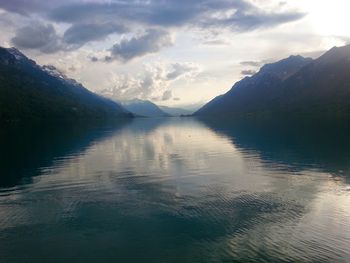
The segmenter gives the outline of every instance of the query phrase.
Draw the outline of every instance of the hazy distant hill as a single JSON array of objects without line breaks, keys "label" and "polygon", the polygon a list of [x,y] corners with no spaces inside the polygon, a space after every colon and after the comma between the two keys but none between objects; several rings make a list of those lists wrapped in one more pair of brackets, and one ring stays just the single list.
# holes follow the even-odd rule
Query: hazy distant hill
[{"label": "hazy distant hill", "polygon": [[66,77],[53,66],[39,66],[34,61],[29,59],[15,48],[0,48],[0,121],[37,120],[54,120],[99,119],[127,117],[132,117],[132,114],[127,111],[118,104],[110,100],[100,96],[88,90],[74,80]]},{"label": "hazy distant hill", "polygon": [[122,104],[123,108],[124,107],[129,111],[138,116],[149,117],[165,117],[170,116],[169,114],[165,112],[161,109],[155,104],[147,100],[142,100],[137,99],[133,100],[119,102]]},{"label": "hazy distant hill", "polygon": [[189,115],[193,113],[194,112],[186,109],[185,109],[173,107],[161,106],[159,106],[160,109],[172,116],[174,116]]},{"label": "hazy distant hill", "polygon": [[263,66],[259,72],[251,77],[247,77],[236,83],[230,91],[225,94],[215,98],[200,109],[193,115],[200,116],[212,116],[247,117],[300,117],[337,118],[350,117],[350,45],[342,47],[334,47],[319,58],[315,60],[308,59],[298,56],[293,56],[275,63]]}]

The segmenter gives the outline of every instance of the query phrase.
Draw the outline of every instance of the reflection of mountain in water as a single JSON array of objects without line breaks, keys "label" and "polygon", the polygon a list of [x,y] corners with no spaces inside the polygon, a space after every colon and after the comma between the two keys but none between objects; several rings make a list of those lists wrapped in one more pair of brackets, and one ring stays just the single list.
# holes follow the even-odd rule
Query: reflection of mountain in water
[{"label": "reflection of mountain in water", "polygon": [[[294,158],[287,156],[294,152],[292,145],[304,147],[304,140],[297,144],[287,139],[280,139],[277,132],[261,127],[245,125],[238,126],[220,123],[207,123],[208,127],[194,118],[136,119],[124,126],[63,128],[41,131],[26,129],[26,137],[21,139],[19,130],[5,133],[12,139],[1,153],[10,163],[0,169],[14,175],[19,174],[31,176],[42,174],[25,187],[0,190],[0,244],[0,253],[5,262],[19,261],[24,262],[50,261],[53,257],[58,262],[153,262],[158,260],[166,262],[339,262],[348,255],[347,237],[348,229],[343,227],[347,219],[347,195],[342,193],[343,185],[334,183],[333,178],[313,176],[321,173],[304,170],[300,176],[295,176],[288,170],[280,170],[287,165],[301,169],[309,163],[297,150]],[[26,149],[18,158],[18,167],[25,167],[27,172],[14,168],[18,149]],[[21,178],[12,181],[8,179],[7,185],[16,183]],[[332,167],[333,161],[326,161],[325,166]],[[270,165],[261,165],[266,159]]]},{"label": "reflection of mountain in water", "polygon": [[279,122],[273,123],[245,121],[237,122],[217,121],[213,119],[200,119],[204,123],[214,131],[230,138],[236,147],[251,153],[258,153],[261,159],[269,163],[283,164],[286,168],[297,171],[305,169],[317,169],[337,175],[346,176],[350,169],[349,165],[350,151],[350,137],[348,136],[350,131],[350,126],[343,123],[295,123]]},{"label": "reflection of mountain in water", "polygon": [[40,173],[39,169],[51,166],[56,158],[62,158],[67,155],[78,155],[86,149],[92,144],[105,138],[116,132],[130,120],[121,120],[116,124],[107,125],[85,124],[81,123],[74,125],[70,123],[66,126],[63,122],[61,125],[31,126],[20,125],[5,127],[0,130],[0,157],[1,161],[0,170],[0,187],[7,186],[13,186],[19,183],[24,178],[29,180]]}]

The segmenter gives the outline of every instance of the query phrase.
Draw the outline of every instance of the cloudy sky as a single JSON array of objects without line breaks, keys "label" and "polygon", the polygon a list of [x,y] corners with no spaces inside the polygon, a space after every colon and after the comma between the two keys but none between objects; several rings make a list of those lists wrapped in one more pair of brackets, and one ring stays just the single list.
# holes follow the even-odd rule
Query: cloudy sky
[{"label": "cloudy sky", "polygon": [[0,45],[7,47],[14,46],[41,64],[52,64],[69,76],[78,80],[88,88],[100,94],[122,100],[137,98],[151,100],[161,105],[170,105],[185,106],[204,103],[216,96],[227,91],[233,83],[246,75],[253,74],[262,64],[280,59],[293,54],[315,57],[335,45],[344,45],[350,41],[350,29],[349,0],[215,0],[49,0],[0,0]]}]

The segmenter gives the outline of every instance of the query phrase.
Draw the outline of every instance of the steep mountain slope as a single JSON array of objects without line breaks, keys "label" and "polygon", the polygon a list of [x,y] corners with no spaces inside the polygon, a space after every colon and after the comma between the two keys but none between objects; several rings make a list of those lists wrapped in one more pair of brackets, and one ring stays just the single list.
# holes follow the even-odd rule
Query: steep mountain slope
[{"label": "steep mountain slope", "polygon": [[73,80],[69,79],[52,66],[39,66],[16,49],[12,48],[10,49],[0,48],[0,121],[37,120],[44,120],[48,121],[53,120],[99,119],[128,117],[132,117],[132,114],[113,101],[102,97],[86,89],[80,84]]},{"label": "steep mountain slope", "polygon": [[164,117],[171,116],[167,113],[166,113],[162,110],[155,104],[149,101],[145,100],[142,100],[137,99],[133,100],[120,102],[122,105],[124,107],[129,111],[134,114],[138,116],[149,117]]},{"label": "steep mountain slope", "polygon": [[275,63],[263,66],[259,72],[251,77],[246,77],[234,85],[230,91],[223,95],[218,96],[198,110],[194,115],[199,116],[203,116],[223,114],[229,114],[237,116],[248,113],[260,111],[264,111],[269,104],[281,93],[280,88],[283,82],[312,61],[310,58],[304,58],[300,56],[291,56]]},{"label": "steep mountain slope", "polygon": [[281,111],[284,110],[290,112],[299,112],[314,115],[334,117],[350,117],[350,45],[342,47],[335,47],[330,50],[295,74],[289,78],[283,83],[281,96],[276,102],[276,109]]},{"label": "steep mountain slope", "polygon": [[273,64],[266,65],[255,75],[249,78],[245,78],[235,84],[231,90],[225,94],[217,97],[211,101],[194,114],[197,116],[208,116],[225,115],[231,117],[245,117],[249,116],[258,117],[262,116],[287,118],[288,117],[315,117],[321,119],[350,118],[350,45],[342,47],[334,47],[316,60],[305,59],[299,56],[286,59]]}]

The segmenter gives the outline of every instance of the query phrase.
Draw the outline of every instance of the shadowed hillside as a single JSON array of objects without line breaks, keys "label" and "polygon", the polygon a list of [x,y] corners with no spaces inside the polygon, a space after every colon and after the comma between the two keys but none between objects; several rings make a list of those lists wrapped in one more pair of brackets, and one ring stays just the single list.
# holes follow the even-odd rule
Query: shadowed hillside
[{"label": "shadowed hillside", "polygon": [[53,66],[47,66],[41,67],[14,48],[8,49],[0,48],[0,121],[27,121],[31,120],[40,121],[69,120],[85,119],[90,121],[94,119],[109,119],[125,117],[132,117],[132,114],[125,110],[118,104],[110,100],[97,95],[91,92],[75,81],[66,77]]},{"label": "shadowed hillside", "polygon": [[338,48],[333,48],[317,59],[313,61],[299,56],[293,56],[275,63],[263,66],[259,72],[251,77],[247,77],[235,84],[230,91],[223,95],[217,97],[204,106],[193,115],[198,116],[214,116],[218,115],[232,118],[239,117],[249,117],[284,118],[288,117],[305,118],[311,117],[321,119],[348,118],[350,114],[350,45]]}]

